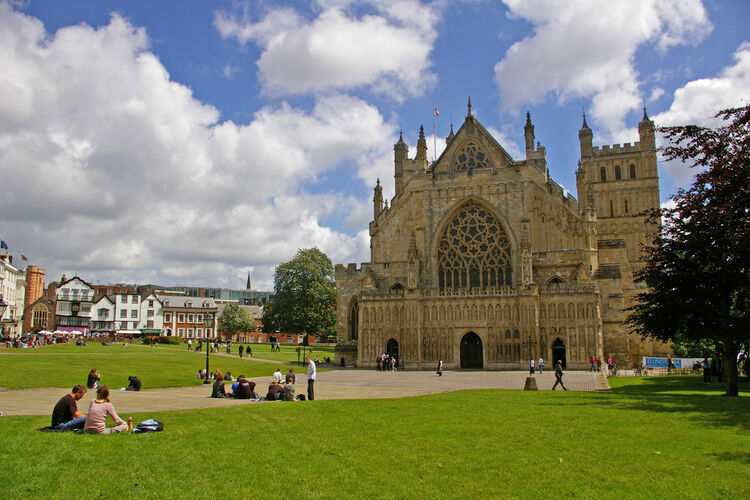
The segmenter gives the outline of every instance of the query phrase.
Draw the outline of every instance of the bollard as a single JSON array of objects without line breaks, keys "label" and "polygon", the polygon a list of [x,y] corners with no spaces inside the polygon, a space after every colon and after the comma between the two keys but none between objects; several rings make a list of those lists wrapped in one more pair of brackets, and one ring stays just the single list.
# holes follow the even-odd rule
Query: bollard
[{"label": "bollard", "polygon": [[535,378],[532,376],[526,377],[524,389],[526,391],[537,391],[537,386]]}]

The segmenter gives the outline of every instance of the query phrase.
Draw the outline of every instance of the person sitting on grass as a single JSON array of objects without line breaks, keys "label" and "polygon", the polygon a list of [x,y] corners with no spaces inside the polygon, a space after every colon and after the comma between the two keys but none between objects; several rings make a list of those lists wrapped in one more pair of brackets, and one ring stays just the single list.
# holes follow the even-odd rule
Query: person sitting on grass
[{"label": "person sitting on grass", "polygon": [[255,383],[247,380],[243,374],[238,377],[237,387],[234,393],[236,399],[258,399],[254,391]]},{"label": "person sitting on grass", "polygon": [[129,385],[124,389],[127,391],[140,391],[141,389],[142,383],[140,379],[136,376],[129,376],[128,378],[129,382]]},{"label": "person sitting on grass", "polygon": [[[90,403],[88,415],[84,427],[84,432],[95,434],[110,434],[123,432],[129,430],[129,424],[119,417],[109,399],[109,390],[106,385],[102,385],[97,390],[97,398]],[[113,427],[106,427],[106,420],[107,414],[113,419],[117,425]]]},{"label": "person sitting on grass", "polygon": [[233,381],[233,377],[231,375],[230,371],[227,371],[225,375],[224,380],[229,381]]},{"label": "person sitting on grass", "polygon": [[277,368],[273,375],[273,380],[274,380],[278,383],[279,383],[283,380],[283,376],[280,368]]},{"label": "person sitting on grass", "polygon": [[289,383],[289,380],[291,377],[293,385],[295,382],[296,384],[296,376],[294,372],[294,369],[290,367],[289,371],[286,375],[285,377],[286,379],[286,383]]},{"label": "person sitting on grass", "polygon": [[214,398],[225,398],[229,397],[225,390],[224,383],[224,379],[219,369],[214,372],[214,377],[215,381],[213,385],[211,397]]},{"label": "person sitting on grass", "polygon": [[87,382],[87,388],[90,389],[96,389],[100,380],[100,376],[97,372],[97,368],[92,368],[92,369],[88,375]]},{"label": "person sitting on grass", "polygon": [[295,378],[293,373],[291,373],[286,375],[286,382],[283,388],[284,394],[284,401],[295,401]]},{"label": "person sitting on grass", "polygon": [[64,396],[58,401],[53,410],[51,426],[56,429],[60,430],[83,429],[87,417],[78,411],[77,403],[85,394],[87,390],[83,385],[78,384],[72,388],[71,393]]},{"label": "person sitting on grass", "polygon": [[283,400],[283,393],[284,391],[281,385],[279,385],[278,380],[274,378],[268,388],[268,393],[267,391],[266,399],[270,401],[278,401]]}]

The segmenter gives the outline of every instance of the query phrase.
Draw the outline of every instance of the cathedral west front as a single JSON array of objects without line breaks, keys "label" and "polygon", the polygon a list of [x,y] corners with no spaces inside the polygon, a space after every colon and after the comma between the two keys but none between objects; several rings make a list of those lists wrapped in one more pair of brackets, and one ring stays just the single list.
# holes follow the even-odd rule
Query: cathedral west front
[{"label": "cathedral west front", "polygon": [[426,140],[421,129],[415,157],[411,158],[402,137],[394,146],[395,195],[389,203],[384,199],[379,181],[374,190],[370,262],[335,266],[337,294],[337,360],[347,365],[372,368],[379,353],[396,354],[406,369],[434,368],[440,359],[448,369],[526,369],[529,357],[543,356],[548,367],[560,359],[567,368],[587,368],[590,356],[613,357],[619,365],[639,364],[641,356],[667,352],[667,346],[643,340],[624,325],[625,311],[642,285],[634,281],[633,274],[642,265],[640,247],[657,228],[648,224],[641,211],[660,206],[654,128],[645,111],[639,126],[639,143],[593,147],[593,134],[584,117],[579,137],[581,155],[576,172],[578,200],[568,195],[548,175],[545,148],[535,141],[534,127],[528,114],[524,128],[525,159],[514,160],[472,114],[470,100],[466,118],[454,135],[452,125],[443,154],[433,162],[428,161]]}]

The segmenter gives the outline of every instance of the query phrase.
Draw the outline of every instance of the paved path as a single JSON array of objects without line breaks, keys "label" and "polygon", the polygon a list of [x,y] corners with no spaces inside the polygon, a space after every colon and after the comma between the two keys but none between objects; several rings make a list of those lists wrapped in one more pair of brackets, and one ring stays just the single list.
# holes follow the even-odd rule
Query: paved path
[{"label": "paved path", "polygon": [[[434,372],[418,371],[390,372],[378,372],[371,370],[338,369],[318,373],[315,388],[316,400],[348,399],[397,398],[469,389],[522,389],[529,372],[513,371],[447,371],[439,378]],[[170,410],[208,408],[239,405],[258,404],[247,400],[221,399],[210,399],[211,385],[144,390],[139,392],[113,391],[110,397],[121,416],[134,412],[148,412]],[[50,415],[54,405],[70,388],[39,388],[0,392],[0,410],[5,415]],[[604,376],[584,372],[566,372],[564,379],[567,389],[577,391],[594,391],[608,388]],[[547,371],[535,376],[539,390],[549,390],[554,385],[554,372]],[[79,409],[85,413],[96,392],[90,389],[79,403]],[[271,379],[271,376],[253,379],[263,393]],[[302,375],[298,377],[297,394],[306,394],[306,377]]]}]

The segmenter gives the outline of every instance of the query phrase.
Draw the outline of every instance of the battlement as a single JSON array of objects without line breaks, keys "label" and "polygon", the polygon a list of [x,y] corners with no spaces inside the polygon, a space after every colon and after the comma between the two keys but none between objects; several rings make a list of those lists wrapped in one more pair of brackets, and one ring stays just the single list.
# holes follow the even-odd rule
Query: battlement
[{"label": "battlement", "polygon": [[348,263],[347,265],[341,264],[335,264],[334,269],[335,273],[354,273],[362,271],[365,267],[370,265],[370,262],[362,262],[361,267],[357,267],[357,263]]},{"label": "battlement", "polygon": [[641,151],[641,142],[636,142],[634,143],[629,143],[595,146],[591,149],[595,156],[601,156],[614,155],[624,153],[632,153]]}]

